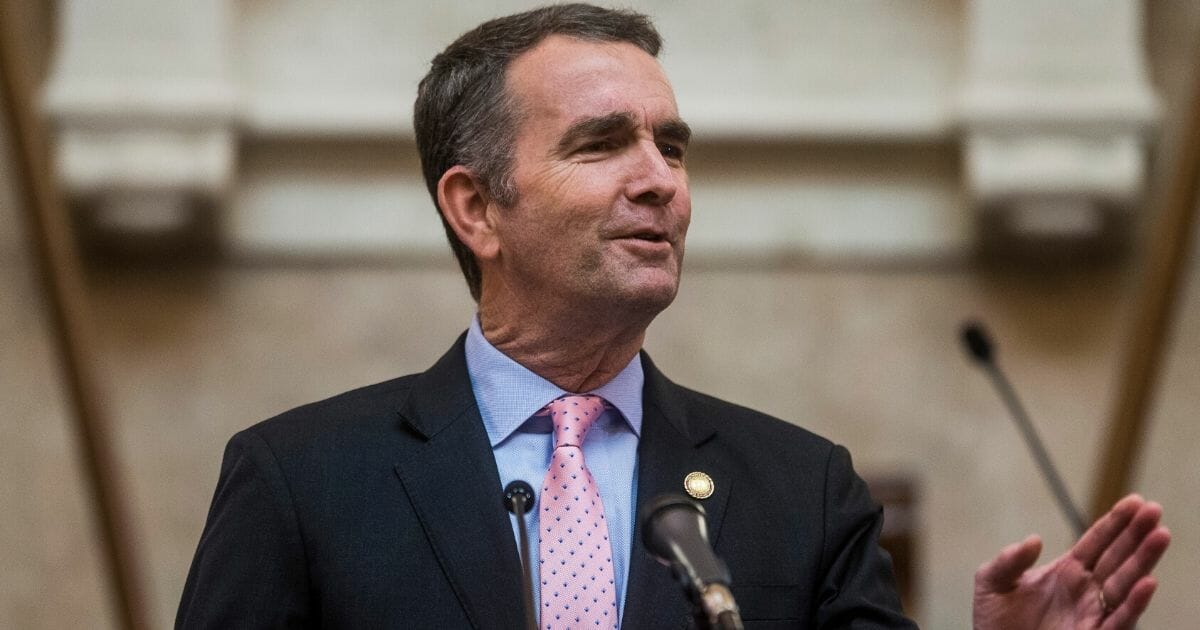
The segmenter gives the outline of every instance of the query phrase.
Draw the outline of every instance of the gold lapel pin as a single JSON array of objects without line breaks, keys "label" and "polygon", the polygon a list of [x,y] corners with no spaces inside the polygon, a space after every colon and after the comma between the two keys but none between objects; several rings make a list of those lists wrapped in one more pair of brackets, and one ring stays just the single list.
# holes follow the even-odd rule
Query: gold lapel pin
[{"label": "gold lapel pin", "polygon": [[703,472],[696,471],[688,474],[684,480],[684,488],[688,495],[696,499],[705,499],[709,497],[713,494],[715,487],[714,483],[711,477]]}]

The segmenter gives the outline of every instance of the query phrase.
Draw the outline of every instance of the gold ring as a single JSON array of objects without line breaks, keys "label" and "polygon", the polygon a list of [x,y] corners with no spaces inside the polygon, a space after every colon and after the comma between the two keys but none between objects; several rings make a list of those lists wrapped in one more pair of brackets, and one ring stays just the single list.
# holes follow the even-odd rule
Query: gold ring
[{"label": "gold ring", "polygon": [[1108,603],[1104,594],[1102,584],[1097,583],[1098,593],[1099,602],[1104,615],[1110,614],[1113,610]]}]

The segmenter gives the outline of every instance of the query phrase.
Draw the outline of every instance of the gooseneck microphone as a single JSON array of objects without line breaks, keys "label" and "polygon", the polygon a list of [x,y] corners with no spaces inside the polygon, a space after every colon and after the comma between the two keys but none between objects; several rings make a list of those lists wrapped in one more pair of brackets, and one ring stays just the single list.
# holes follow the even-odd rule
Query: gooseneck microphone
[{"label": "gooseneck microphone", "polygon": [[693,604],[693,612],[700,627],[718,630],[741,630],[743,626],[737,605],[729,589],[731,578],[725,565],[714,553],[708,540],[704,509],[701,505],[681,495],[665,494],[655,498],[643,507],[641,519],[642,535],[645,547],[659,561],[669,566]]},{"label": "gooseneck microphone", "polygon": [[961,330],[961,339],[970,357],[987,371],[1030,450],[1045,480],[1055,497],[1065,518],[1078,535],[1082,535],[1087,527],[1084,518],[1074,503],[1051,458],[1016,393],[995,360],[993,345],[983,323],[974,320],[963,323]]},{"label": "gooseneck microphone", "polygon": [[531,486],[523,480],[514,480],[504,488],[503,503],[507,510],[515,514],[517,519],[519,546],[524,582],[523,595],[526,626],[528,630],[537,630],[537,622],[533,604],[531,564],[528,537],[525,524],[525,514],[532,510],[535,502],[535,495]]}]

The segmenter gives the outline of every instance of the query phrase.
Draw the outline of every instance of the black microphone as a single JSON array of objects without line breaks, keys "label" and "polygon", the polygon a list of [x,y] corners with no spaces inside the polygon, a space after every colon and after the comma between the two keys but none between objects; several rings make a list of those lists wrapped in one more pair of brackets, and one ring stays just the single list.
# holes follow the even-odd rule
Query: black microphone
[{"label": "black microphone", "polygon": [[987,371],[1022,435],[1036,462],[1044,479],[1054,495],[1065,518],[1075,530],[1077,535],[1082,535],[1086,528],[1086,522],[1070,495],[1050,456],[1013,388],[995,360],[993,345],[984,325],[976,320],[968,320],[961,327],[961,340],[972,359]]},{"label": "black microphone", "polygon": [[505,487],[503,501],[507,510],[522,517],[526,513],[532,510],[535,499],[535,495],[531,486],[526,482],[522,480],[514,480]]},{"label": "black microphone", "polygon": [[529,546],[525,523],[525,514],[532,510],[535,502],[535,495],[531,486],[523,480],[514,480],[504,488],[503,501],[505,508],[517,516],[519,546],[524,582],[523,596],[526,624],[528,630],[537,630],[536,616],[533,607],[531,563],[529,553]]},{"label": "black microphone", "polygon": [[700,626],[722,630],[741,630],[743,626],[738,608],[729,588],[731,578],[727,567],[714,553],[708,540],[704,509],[701,505],[681,495],[665,494],[654,498],[643,507],[641,518],[643,543],[649,552],[662,563],[668,565],[692,602],[697,622]]}]

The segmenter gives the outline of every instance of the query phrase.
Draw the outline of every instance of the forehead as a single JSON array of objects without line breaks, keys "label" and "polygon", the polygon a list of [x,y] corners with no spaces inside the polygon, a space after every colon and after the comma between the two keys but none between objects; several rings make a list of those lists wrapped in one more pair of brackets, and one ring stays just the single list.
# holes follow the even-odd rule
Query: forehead
[{"label": "forehead", "polygon": [[516,98],[525,120],[554,121],[568,124],[579,119],[617,112],[631,112],[647,124],[678,116],[674,93],[666,76],[657,60],[636,46],[626,42],[595,42],[557,35],[547,38],[532,49],[517,57],[509,67],[506,82],[510,94]]}]

